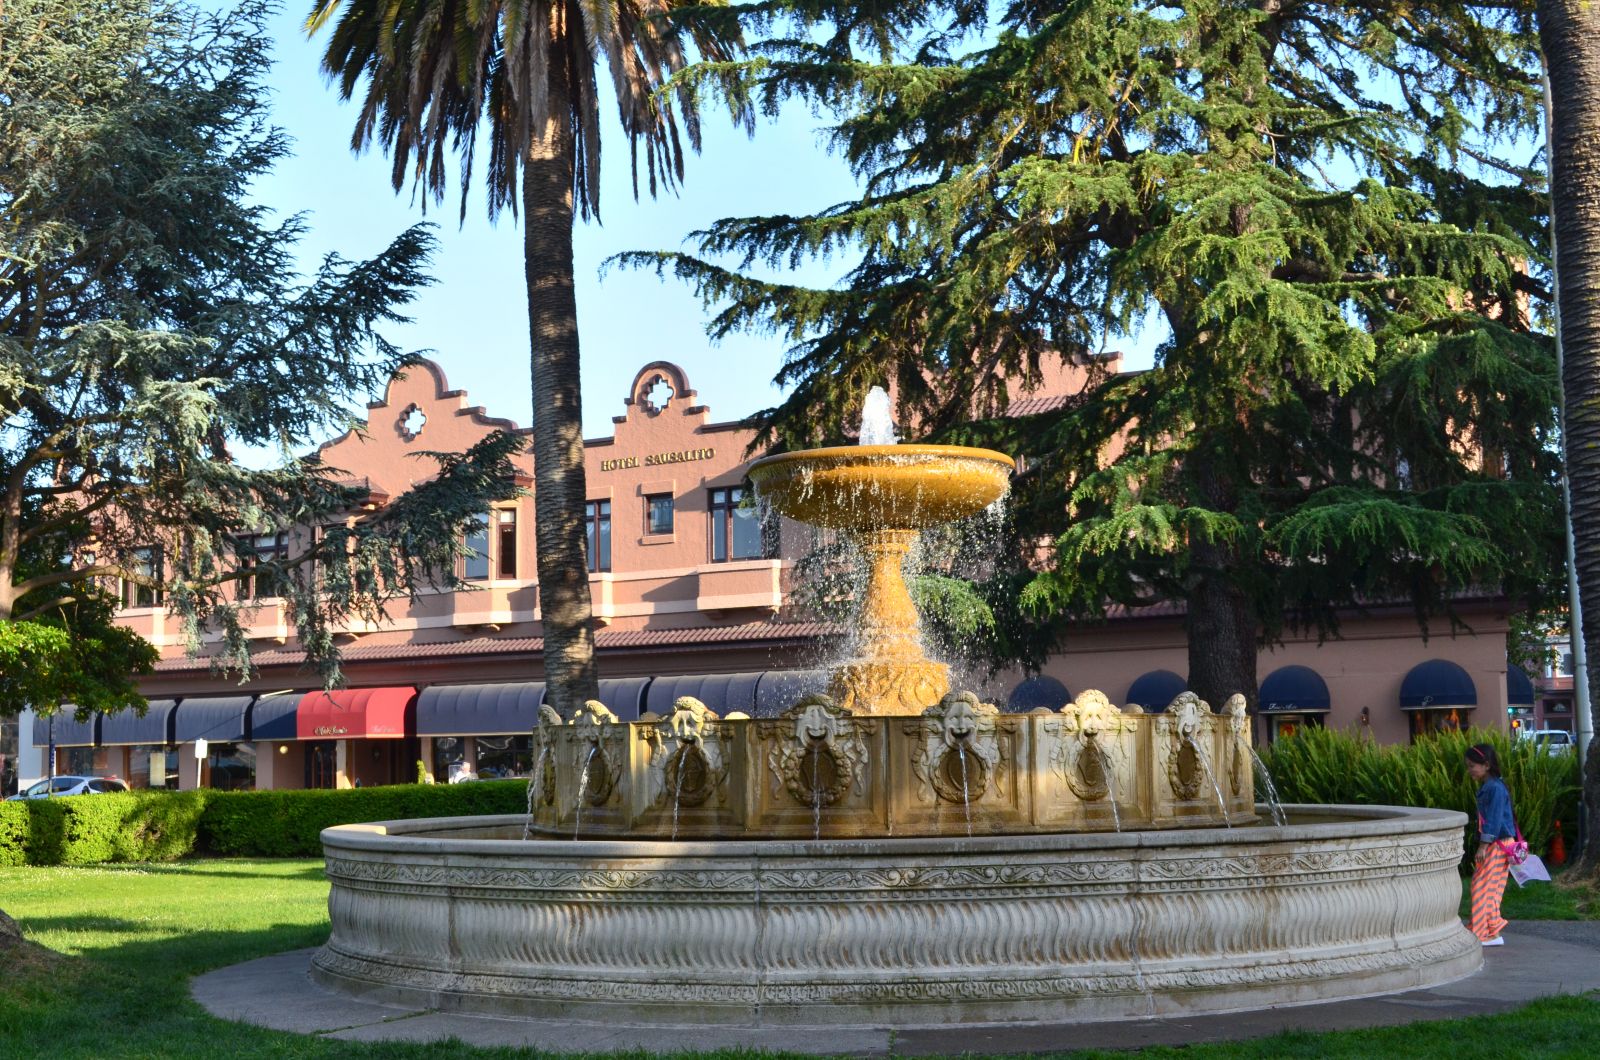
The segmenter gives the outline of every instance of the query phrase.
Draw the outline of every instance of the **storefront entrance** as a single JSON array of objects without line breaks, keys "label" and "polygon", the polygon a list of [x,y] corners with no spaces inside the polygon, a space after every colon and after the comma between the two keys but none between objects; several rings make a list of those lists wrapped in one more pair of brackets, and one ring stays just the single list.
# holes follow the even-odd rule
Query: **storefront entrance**
[{"label": "storefront entrance", "polygon": [[337,741],[331,740],[308,741],[304,748],[304,788],[309,789],[332,789],[336,787],[337,773]]}]

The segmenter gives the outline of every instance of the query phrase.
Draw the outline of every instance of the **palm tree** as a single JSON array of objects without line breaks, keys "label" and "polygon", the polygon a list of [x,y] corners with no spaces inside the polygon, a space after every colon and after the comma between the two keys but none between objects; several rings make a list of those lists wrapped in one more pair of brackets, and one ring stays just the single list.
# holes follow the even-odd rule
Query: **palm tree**
[{"label": "palm tree", "polygon": [[[1549,145],[1557,289],[1558,336],[1563,355],[1564,433],[1579,594],[1585,615],[1584,640],[1590,666],[1589,688],[1600,691],[1600,674],[1593,669],[1600,660],[1600,47],[1600,5],[1590,0],[1537,0],[1537,17],[1550,90]],[[1583,770],[1583,797],[1588,807],[1582,871],[1600,877],[1600,739],[1592,741]]]},{"label": "palm tree", "polygon": [[650,194],[682,180],[683,136],[698,151],[700,131],[694,97],[687,87],[657,92],[685,64],[688,43],[707,61],[725,61],[742,48],[735,20],[678,23],[675,9],[723,5],[725,0],[476,0],[319,0],[306,23],[311,34],[334,22],[322,64],[348,100],[367,82],[351,144],[358,152],[377,141],[393,159],[392,179],[397,192],[410,180],[437,202],[448,183],[447,156],[459,153],[463,217],[481,125],[486,123],[487,197],[491,220],[504,208],[522,212],[531,345],[538,566],[546,674],[552,704],[565,715],[597,691],[585,537],[585,485],[572,242],[574,216],[599,218],[600,146],[597,64],[607,65],[634,162],[634,190],[638,193],[641,143]]}]

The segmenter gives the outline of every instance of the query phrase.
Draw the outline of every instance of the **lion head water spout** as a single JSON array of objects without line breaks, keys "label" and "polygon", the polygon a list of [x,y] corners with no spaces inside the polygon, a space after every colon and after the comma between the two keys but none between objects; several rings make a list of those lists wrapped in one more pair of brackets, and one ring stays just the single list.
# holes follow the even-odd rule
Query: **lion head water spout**
[{"label": "lion head water spout", "polygon": [[[957,446],[865,444],[781,454],[755,462],[748,473],[759,495],[781,513],[799,521],[849,533],[865,559],[869,571],[856,633],[857,655],[834,670],[831,693],[839,705],[858,714],[912,715],[939,701],[950,689],[949,668],[928,658],[922,644],[919,619],[904,580],[903,565],[921,530],[977,514],[1006,493],[1014,463],[1005,453]],[[885,396],[875,399],[863,424],[863,440],[895,436]]]}]

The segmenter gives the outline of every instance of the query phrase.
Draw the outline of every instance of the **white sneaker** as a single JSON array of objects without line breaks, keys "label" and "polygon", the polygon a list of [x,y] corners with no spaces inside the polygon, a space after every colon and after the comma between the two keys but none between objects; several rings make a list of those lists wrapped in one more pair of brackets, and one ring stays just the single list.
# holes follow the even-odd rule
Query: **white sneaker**
[{"label": "white sneaker", "polygon": [[1501,946],[1505,944],[1505,939],[1501,936],[1497,936],[1491,939],[1481,941],[1481,946],[1486,947]]}]

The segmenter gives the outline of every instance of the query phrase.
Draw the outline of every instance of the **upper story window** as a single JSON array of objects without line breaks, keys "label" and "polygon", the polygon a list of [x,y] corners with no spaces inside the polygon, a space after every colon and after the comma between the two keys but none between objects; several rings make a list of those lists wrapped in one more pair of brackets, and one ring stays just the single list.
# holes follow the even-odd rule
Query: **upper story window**
[{"label": "upper story window", "polygon": [[754,507],[744,503],[746,490],[741,487],[711,489],[709,506],[711,523],[711,558],[713,562],[760,558],[767,554],[760,519]]},{"label": "upper story window", "polygon": [[490,573],[489,545],[490,527],[488,514],[475,516],[468,527],[464,541],[466,552],[462,564],[462,578],[469,581],[488,580]]},{"label": "upper story window", "polygon": [[513,580],[517,578],[517,510],[512,508],[494,510],[496,562],[495,566],[497,578]]},{"label": "upper story window", "polygon": [[674,497],[670,494],[657,494],[645,496],[646,533],[650,535],[661,535],[674,533]]},{"label": "upper story window", "polygon": [[586,530],[588,554],[588,568],[590,572],[609,572],[611,568],[611,502],[607,500],[591,500],[586,503]]},{"label": "upper story window", "polygon": [[240,570],[248,572],[239,582],[238,599],[243,600],[277,597],[283,595],[283,582],[279,572],[261,568],[268,564],[282,562],[287,556],[286,536],[283,532],[243,536],[235,540]]},{"label": "upper story window", "polygon": [[163,594],[159,586],[145,583],[159,581],[163,572],[161,551],[157,546],[131,549],[125,564],[135,578],[121,578],[120,583],[120,593],[121,603],[124,608],[144,608],[160,606],[163,602]]}]

